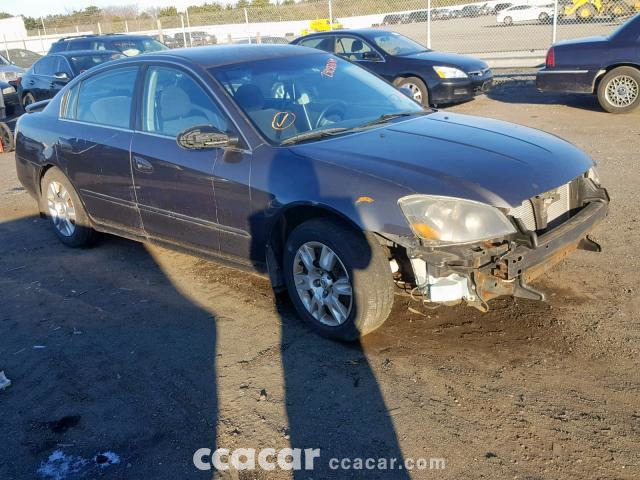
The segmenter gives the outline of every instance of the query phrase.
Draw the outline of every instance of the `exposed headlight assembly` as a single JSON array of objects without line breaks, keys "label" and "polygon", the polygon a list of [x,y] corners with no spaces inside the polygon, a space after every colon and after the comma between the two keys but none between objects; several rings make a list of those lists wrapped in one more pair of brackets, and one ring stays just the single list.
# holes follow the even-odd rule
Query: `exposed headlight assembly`
[{"label": "exposed headlight assembly", "polygon": [[414,233],[424,240],[425,244],[432,246],[440,246],[472,243],[497,238],[516,233],[516,230],[509,220],[498,208],[479,202],[451,197],[416,194],[401,198],[398,202]]},{"label": "exposed headlight assembly", "polygon": [[5,94],[11,94],[16,92],[15,88],[13,86],[9,86],[2,89],[2,93]]},{"label": "exposed headlight assembly", "polygon": [[597,185],[601,185],[600,179],[599,176],[595,167],[591,167],[585,174],[586,178],[587,178],[591,180]]},{"label": "exposed headlight assembly", "polygon": [[444,66],[434,66],[433,68],[437,74],[441,78],[449,79],[456,78],[468,78],[467,74],[463,71],[457,68]]}]

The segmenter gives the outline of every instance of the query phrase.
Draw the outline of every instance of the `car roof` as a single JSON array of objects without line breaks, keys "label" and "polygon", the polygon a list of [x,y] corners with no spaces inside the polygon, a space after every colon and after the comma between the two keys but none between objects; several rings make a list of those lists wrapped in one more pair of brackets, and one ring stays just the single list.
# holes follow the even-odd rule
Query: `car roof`
[{"label": "car roof", "polygon": [[151,35],[133,34],[110,34],[96,35],[92,34],[90,35],[83,35],[64,37],[57,41],[60,42],[69,42],[77,40],[94,39],[99,39],[103,40],[107,39],[111,40],[115,39],[120,40],[128,40],[144,38],[151,38]]},{"label": "car roof", "polygon": [[294,45],[282,44],[231,44],[222,45],[175,49],[149,53],[124,59],[119,61],[133,61],[143,58],[148,60],[174,58],[185,60],[205,68],[217,67],[234,64],[256,61],[325,53],[316,49]]},{"label": "car roof", "polygon": [[322,32],[317,32],[307,35],[298,38],[306,38],[318,36],[325,36],[330,35],[332,36],[348,34],[353,34],[368,38],[376,34],[383,33],[398,33],[396,32],[389,32],[389,31],[371,28],[363,28],[359,29],[349,29],[337,30]]}]

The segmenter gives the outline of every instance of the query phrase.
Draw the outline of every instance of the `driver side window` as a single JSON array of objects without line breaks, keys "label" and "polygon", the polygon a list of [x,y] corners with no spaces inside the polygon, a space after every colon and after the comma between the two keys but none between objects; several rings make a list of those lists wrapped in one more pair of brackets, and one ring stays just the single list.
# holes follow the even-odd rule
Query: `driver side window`
[{"label": "driver side window", "polygon": [[350,37],[337,37],[335,45],[335,53],[350,60],[362,60],[365,53],[372,52],[372,48],[364,41],[358,38]]},{"label": "driver side window", "polygon": [[224,116],[206,92],[187,74],[183,71],[167,67],[152,67],[147,70],[143,99],[142,126],[143,131],[175,137],[181,132],[191,127],[199,125],[211,125],[222,132],[228,131],[228,125]]}]

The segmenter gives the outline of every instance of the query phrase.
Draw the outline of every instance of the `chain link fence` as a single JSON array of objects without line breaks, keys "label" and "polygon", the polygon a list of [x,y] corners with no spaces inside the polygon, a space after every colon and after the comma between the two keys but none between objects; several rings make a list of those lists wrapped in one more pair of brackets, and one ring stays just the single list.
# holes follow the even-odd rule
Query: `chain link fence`
[{"label": "chain link fence", "polygon": [[282,3],[242,7],[242,0],[232,8],[211,4],[190,8],[182,14],[172,8],[131,14],[125,17],[97,11],[90,15],[77,14],[41,19],[38,25],[31,25],[26,38],[4,42],[5,49],[23,48],[41,53],[46,52],[52,42],[63,36],[115,33],[139,33],[152,35],[172,47],[192,46],[216,43],[285,43],[302,34],[335,29],[377,28],[401,33],[433,49],[456,53],[473,54],[494,62],[509,61],[511,66],[532,66],[539,63],[549,46],[555,41],[580,37],[609,34],[628,17],[640,9],[640,0],[493,0],[485,2],[461,3],[457,0],[305,0],[297,2],[286,0]]}]

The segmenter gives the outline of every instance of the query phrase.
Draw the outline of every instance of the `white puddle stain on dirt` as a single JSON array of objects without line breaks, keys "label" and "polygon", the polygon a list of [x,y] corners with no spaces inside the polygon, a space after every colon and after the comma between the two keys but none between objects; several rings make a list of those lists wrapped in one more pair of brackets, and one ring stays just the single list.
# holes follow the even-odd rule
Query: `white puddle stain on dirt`
[{"label": "white puddle stain on dirt", "polygon": [[57,480],[64,480],[74,476],[86,473],[95,468],[103,468],[120,463],[120,458],[116,453],[108,451],[103,453],[96,454],[93,458],[88,459],[78,456],[65,454],[62,450],[54,450],[45,463],[43,461],[37,473],[44,479]]}]

